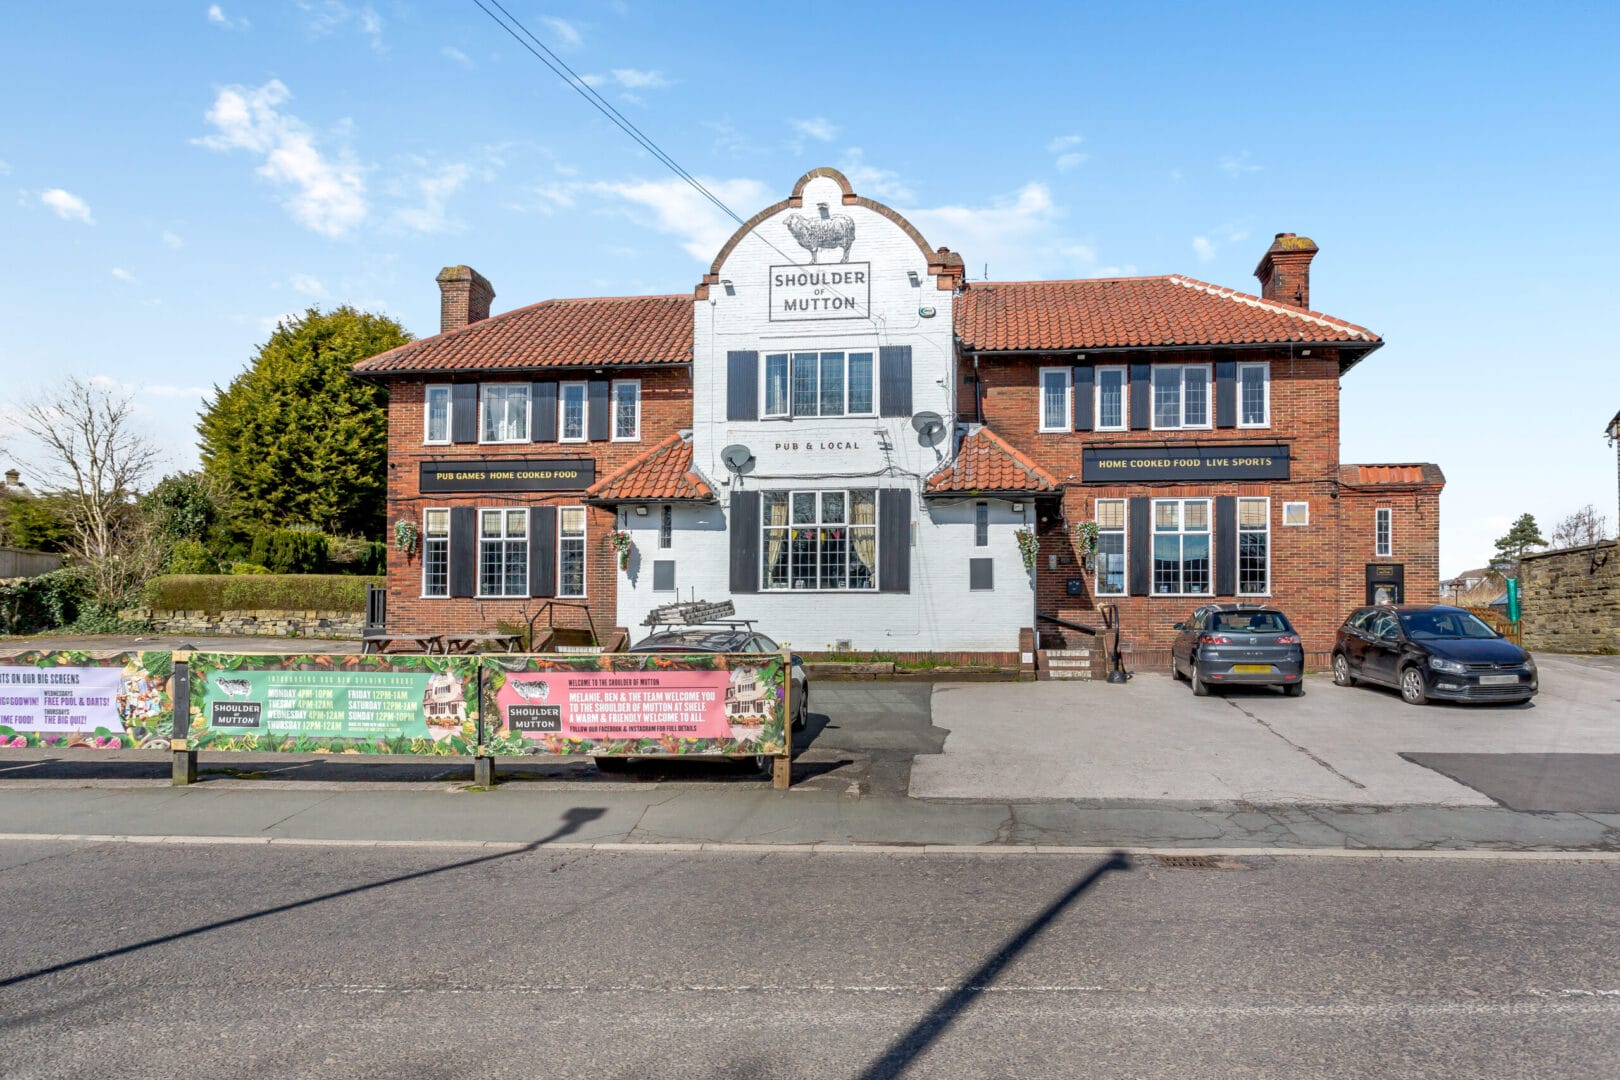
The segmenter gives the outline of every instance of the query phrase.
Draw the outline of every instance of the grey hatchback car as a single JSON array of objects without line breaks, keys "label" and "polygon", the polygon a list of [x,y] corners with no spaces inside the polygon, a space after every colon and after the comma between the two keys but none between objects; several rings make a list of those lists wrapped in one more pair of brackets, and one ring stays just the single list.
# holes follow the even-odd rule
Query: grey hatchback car
[{"label": "grey hatchback car", "polygon": [[1303,694],[1303,647],[1300,636],[1283,613],[1275,608],[1232,604],[1212,604],[1197,608],[1186,621],[1174,624],[1179,633],[1172,646],[1172,677],[1188,679],[1194,696],[1205,696],[1211,687],[1225,684],[1280,685],[1289,697]]}]

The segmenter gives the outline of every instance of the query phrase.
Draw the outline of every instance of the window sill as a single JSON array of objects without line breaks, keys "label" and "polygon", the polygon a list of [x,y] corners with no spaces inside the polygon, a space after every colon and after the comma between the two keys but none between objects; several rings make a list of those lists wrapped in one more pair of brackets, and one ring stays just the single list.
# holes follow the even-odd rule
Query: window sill
[{"label": "window sill", "polygon": [[449,439],[437,440],[430,440],[424,439],[422,445],[427,446],[435,446],[454,445],[453,440]]},{"label": "window sill", "polygon": [[532,440],[527,437],[513,439],[497,440],[479,439],[477,445],[521,445],[530,443]]},{"label": "window sill", "polygon": [[614,443],[638,443],[642,441],[640,435],[638,434],[634,436],[624,437],[614,436],[610,441]]}]

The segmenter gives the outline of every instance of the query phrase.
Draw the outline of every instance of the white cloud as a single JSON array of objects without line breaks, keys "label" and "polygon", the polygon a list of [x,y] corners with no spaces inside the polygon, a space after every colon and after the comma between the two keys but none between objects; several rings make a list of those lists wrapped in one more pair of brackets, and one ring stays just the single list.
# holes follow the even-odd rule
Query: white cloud
[{"label": "white cloud", "polygon": [[1218,164],[1220,170],[1233,177],[1260,171],[1263,167],[1250,161],[1250,153],[1246,150],[1237,155],[1227,155],[1222,157]]},{"label": "white cloud", "polygon": [[541,16],[540,21],[550,29],[557,39],[557,43],[564,49],[576,49],[582,45],[583,39],[581,32],[574,24],[562,18],[553,16]]},{"label": "white cloud", "polygon": [[1070,151],[1082,144],[1084,140],[1080,134],[1068,134],[1054,137],[1046,144],[1047,153],[1058,154]]},{"label": "white cloud", "polygon": [[790,122],[794,130],[803,136],[823,142],[830,142],[836,139],[840,131],[839,127],[824,117],[818,116],[808,119],[797,119]]},{"label": "white cloud", "polygon": [[60,188],[54,188],[42,192],[39,197],[41,202],[52,210],[63,220],[75,220],[88,224],[94,223],[89,206],[84,200]]},{"label": "white cloud", "polygon": [[164,230],[161,236],[161,240],[167,247],[177,250],[184,247],[185,242],[182,237],[169,230]]},{"label": "white cloud", "polygon": [[1192,246],[1196,255],[1200,262],[1210,262],[1216,257],[1217,247],[1208,237],[1200,235],[1192,238]]},{"label": "white cloud", "polygon": [[[590,185],[593,192],[626,201],[654,212],[652,227],[681,238],[683,248],[700,262],[709,263],[737,227],[735,222],[721,212],[682,179],[672,177],[666,180],[650,181],[600,182]],[[771,201],[769,189],[761,182],[749,179],[720,180],[701,178],[701,182],[729,207],[760,207]]]},{"label": "white cloud", "polygon": [[323,236],[342,237],[362,221],[367,213],[364,171],[346,148],[340,148],[334,159],[322,155],[310,130],[297,116],[277,110],[292,96],[285,85],[274,79],[260,87],[230,86],[220,90],[205,118],[218,132],[195,141],[220,152],[242,149],[265,158],[257,171],[261,176],[292,189],[284,204],[295,220]]},{"label": "white cloud", "polygon": [[289,286],[295,291],[313,297],[319,297],[325,294],[326,290],[319,280],[310,275],[302,273],[296,273],[291,275],[288,281]]},{"label": "white cloud", "polygon": [[211,4],[207,9],[206,15],[208,23],[230,30],[246,30],[251,25],[247,17],[233,17],[226,14],[219,4]]},{"label": "white cloud", "polygon": [[1221,244],[1240,242],[1248,237],[1247,231],[1229,224],[1223,224],[1212,229],[1208,235],[1199,235],[1192,238],[1191,244],[1195,254],[1200,262],[1212,262],[1217,256]]},{"label": "white cloud", "polygon": [[438,233],[450,231],[457,227],[447,216],[447,205],[451,196],[465,184],[472,174],[472,169],[464,163],[452,163],[438,168],[426,175],[418,178],[413,183],[420,205],[395,211],[394,220],[412,231],[426,233]]},{"label": "white cloud", "polygon": [[1073,152],[1060,155],[1055,159],[1055,166],[1059,172],[1067,172],[1088,160],[1088,154]]},{"label": "white cloud", "polygon": [[357,27],[362,34],[366,35],[374,51],[381,52],[387,51],[382,39],[383,20],[372,5],[356,7],[340,0],[324,0],[318,3],[313,0],[298,0],[298,7],[306,14],[306,27],[311,34],[324,36],[351,24]]},{"label": "white cloud", "polygon": [[654,89],[665,88],[671,85],[671,81],[658,70],[649,70],[645,71],[631,68],[617,68],[612,71],[613,78],[625,89]]},{"label": "white cloud", "polygon": [[0,159],[0,176],[8,175],[12,172],[11,167],[8,162]]},{"label": "white cloud", "polygon": [[461,65],[470,69],[476,66],[469,56],[457,48],[446,45],[439,50],[441,55]]},{"label": "white cloud", "polygon": [[916,197],[897,172],[875,167],[866,163],[861,148],[853,147],[847,150],[840,168],[849,180],[853,190],[858,194],[900,201],[911,201]]},{"label": "white cloud", "polygon": [[1056,277],[1060,278],[1124,272],[1125,268],[1097,266],[1098,251],[1088,242],[1064,232],[1064,212],[1054,201],[1047,185],[1033,180],[1010,194],[993,199],[985,206],[950,205],[941,207],[905,210],[906,215],[921,231],[931,245],[944,245],[964,255],[970,278],[979,279],[986,274],[997,280]]},{"label": "white cloud", "polygon": [[137,283],[137,277],[131,272],[125,269],[118,267],[112,267],[111,272],[112,276],[120,281],[129,284]]}]

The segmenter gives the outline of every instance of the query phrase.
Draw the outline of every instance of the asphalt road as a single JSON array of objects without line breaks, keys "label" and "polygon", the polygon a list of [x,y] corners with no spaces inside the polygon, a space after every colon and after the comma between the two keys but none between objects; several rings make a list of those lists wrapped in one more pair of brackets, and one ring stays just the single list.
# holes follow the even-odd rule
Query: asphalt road
[{"label": "asphalt road", "polygon": [[863,1077],[1587,1077],[1620,1075],[1620,960],[1612,947],[1620,915],[1620,872],[1614,863],[1256,857],[1209,870],[1045,856],[486,852],[475,850],[246,847],[0,842],[0,1072],[7,1076],[232,1076]]}]

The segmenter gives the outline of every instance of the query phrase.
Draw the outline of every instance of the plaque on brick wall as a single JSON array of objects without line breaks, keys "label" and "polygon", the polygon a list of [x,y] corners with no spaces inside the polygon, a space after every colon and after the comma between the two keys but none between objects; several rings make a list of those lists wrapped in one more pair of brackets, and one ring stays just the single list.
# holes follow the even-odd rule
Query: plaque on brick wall
[{"label": "plaque on brick wall", "polygon": [[1165,481],[1189,482],[1214,481],[1287,480],[1290,475],[1290,448],[1286,444],[1266,445],[1215,444],[1211,445],[1179,445],[1171,447],[1086,447],[1082,454],[1082,482],[1128,484],[1136,482]]},{"label": "plaque on brick wall", "polygon": [[533,458],[498,460],[433,460],[420,462],[419,490],[423,493],[561,491],[585,490],[594,482],[594,460],[589,458]]}]

